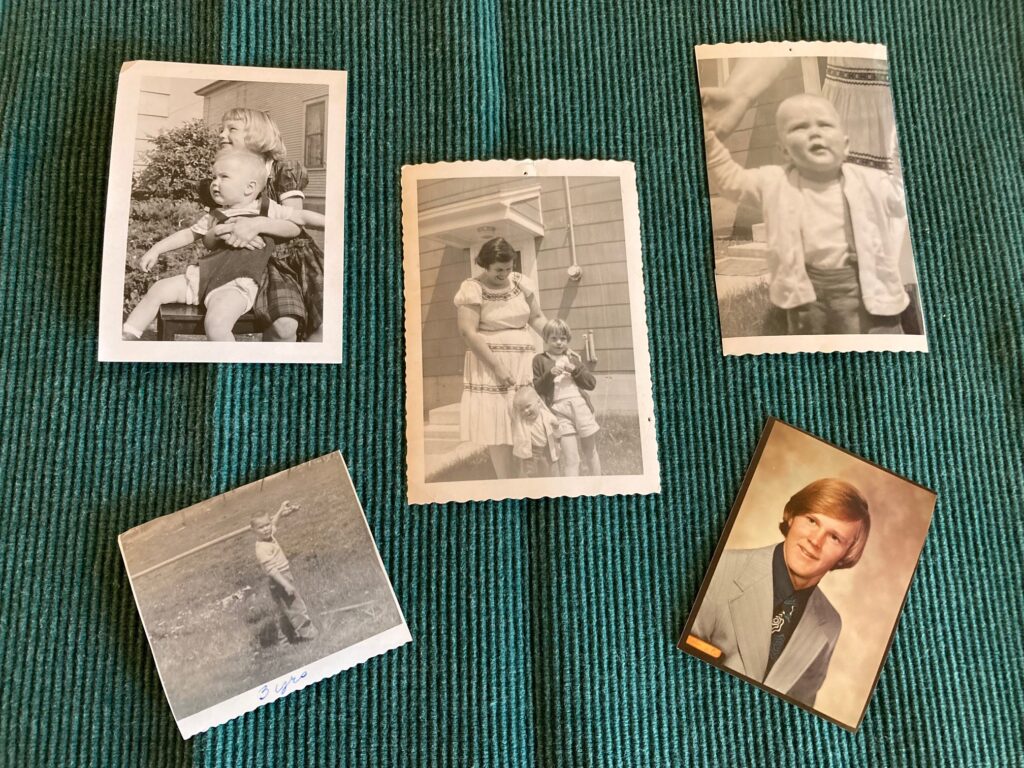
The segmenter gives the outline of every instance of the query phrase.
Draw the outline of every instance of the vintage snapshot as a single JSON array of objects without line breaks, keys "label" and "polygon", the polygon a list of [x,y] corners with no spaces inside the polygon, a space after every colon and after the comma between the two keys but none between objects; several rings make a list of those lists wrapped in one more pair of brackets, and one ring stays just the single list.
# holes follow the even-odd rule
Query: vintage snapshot
[{"label": "vintage snapshot", "polygon": [[100,307],[99,361],[341,363],[341,351],[346,72],[132,61],[121,66],[111,149]]},{"label": "vintage snapshot", "polygon": [[635,174],[632,162],[555,160],[446,162],[402,167],[403,223],[406,312],[407,456],[409,503],[644,493],[660,491],[649,359]]},{"label": "vintage snapshot", "polygon": [[682,650],[851,731],[859,726],[887,655],[920,556],[936,502],[936,493],[781,421],[769,419],[679,642]]},{"label": "vintage snapshot", "polygon": [[333,453],[144,524],[119,536],[119,543],[137,605],[171,710],[185,739],[408,642],[412,640],[340,453]]},{"label": "vintage snapshot", "polygon": [[724,355],[847,351],[927,351],[923,311],[910,238],[886,48],[875,44],[797,42],[701,45],[695,47],[703,120],[713,239],[714,269]]}]

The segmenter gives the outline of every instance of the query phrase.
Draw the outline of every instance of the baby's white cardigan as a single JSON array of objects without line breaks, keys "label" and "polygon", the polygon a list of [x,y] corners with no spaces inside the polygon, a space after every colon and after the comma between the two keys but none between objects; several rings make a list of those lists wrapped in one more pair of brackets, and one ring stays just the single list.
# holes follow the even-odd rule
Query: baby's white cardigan
[{"label": "baby's white cardigan", "polygon": [[[788,310],[815,301],[815,292],[806,271],[799,217],[802,203],[798,173],[794,168],[772,165],[746,170],[733,160],[729,152],[714,134],[709,134],[706,144],[709,177],[727,196],[743,199],[761,207],[767,234],[770,279],[769,298],[774,305]],[[841,169],[841,183],[852,221],[863,304],[870,314],[892,316],[900,313],[909,305],[909,297],[904,288],[899,269],[900,244],[892,234],[890,220],[906,215],[902,190],[892,175],[880,170],[844,163]]]}]

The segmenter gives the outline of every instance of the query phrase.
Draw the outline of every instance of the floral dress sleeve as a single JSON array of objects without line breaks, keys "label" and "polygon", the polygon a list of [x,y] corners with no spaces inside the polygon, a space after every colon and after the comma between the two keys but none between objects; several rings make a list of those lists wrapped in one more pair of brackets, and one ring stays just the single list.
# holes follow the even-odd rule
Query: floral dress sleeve
[{"label": "floral dress sleeve", "polygon": [[528,301],[536,295],[536,287],[532,279],[521,273],[516,273],[516,280],[520,288],[525,295]]}]

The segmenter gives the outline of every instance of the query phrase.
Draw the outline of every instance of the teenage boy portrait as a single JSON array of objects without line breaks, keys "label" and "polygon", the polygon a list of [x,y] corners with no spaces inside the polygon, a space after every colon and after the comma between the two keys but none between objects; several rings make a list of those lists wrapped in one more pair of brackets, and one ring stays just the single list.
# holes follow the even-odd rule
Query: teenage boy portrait
[{"label": "teenage boy portrait", "polygon": [[837,478],[817,479],[796,492],[785,506],[779,527],[785,540],[763,548],[724,550],[685,643],[709,656],[717,664],[745,676],[812,708],[825,677],[842,628],[842,618],[818,585],[832,571],[856,566],[867,543],[871,520],[867,500],[853,484]]}]

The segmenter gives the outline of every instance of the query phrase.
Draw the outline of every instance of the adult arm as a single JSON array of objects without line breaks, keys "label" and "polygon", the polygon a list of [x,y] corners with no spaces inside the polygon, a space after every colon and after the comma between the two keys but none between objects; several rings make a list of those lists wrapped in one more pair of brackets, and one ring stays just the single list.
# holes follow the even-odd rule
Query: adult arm
[{"label": "adult arm", "polygon": [[749,58],[739,60],[734,66],[725,84],[720,87],[701,88],[702,106],[705,112],[706,127],[724,139],[728,137],[736,128],[746,112],[766,89],[771,86],[787,66],[789,58]]},{"label": "adult arm", "polygon": [[191,229],[183,229],[158,241],[139,258],[138,265],[143,272],[148,272],[156,262],[159,256],[165,253],[185,247],[195,242],[200,236]]},{"label": "adult arm", "polygon": [[286,240],[296,237],[300,232],[299,226],[289,219],[258,216],[252,217],[236,217],[229,221],[214,227],[212,231],[229,246],[235,248],[252,248],[255,240],[262,233],[282,240]]},{"label": "adult arm", "polygon": [[479,309],[471,305],[457,306],[457,320],[459,333],[473,354],[492,369],[495,377],[500,383],[506,386],[513,386],[516,382],[509,372],[494,355],[486,341],[479,332]]},{"label": "adult arm", "polygon": [[541,309],[536,291],[531,284],[524,286],[524,292],[530,311],[528,323],[539,335],[543,337],[544,328],[548,320]]}]

